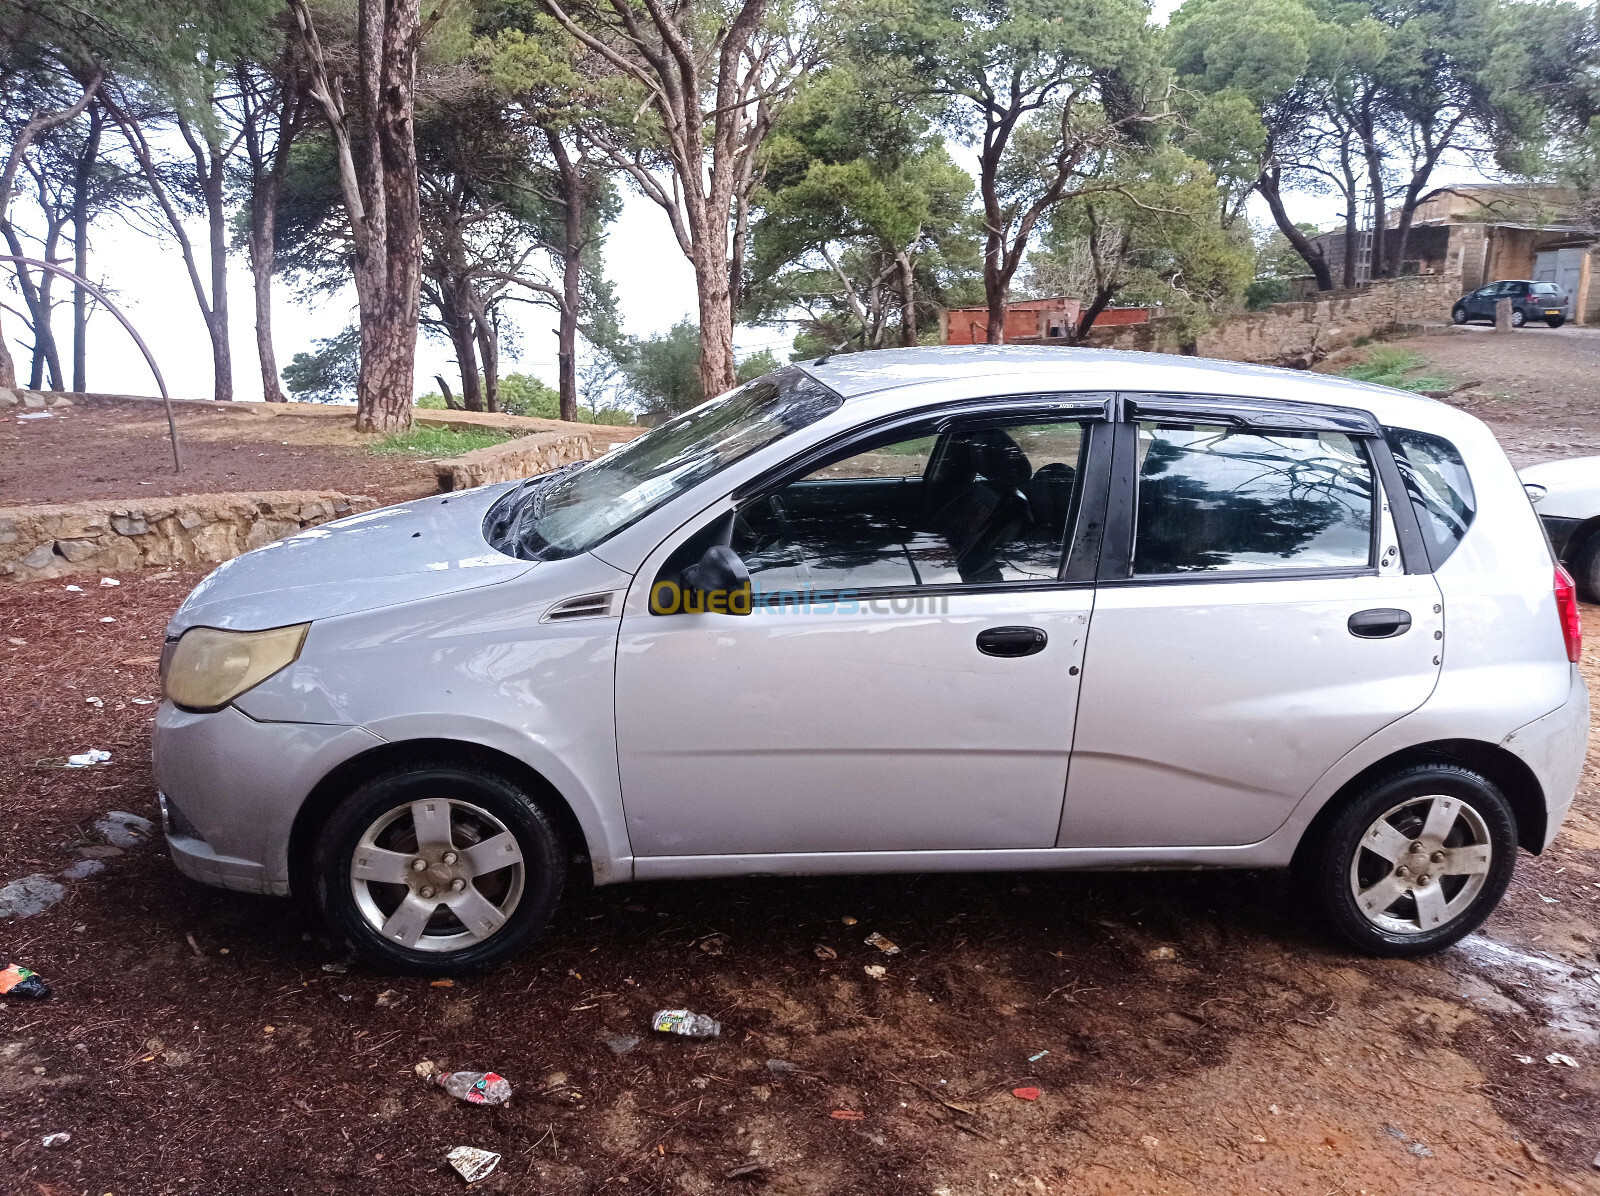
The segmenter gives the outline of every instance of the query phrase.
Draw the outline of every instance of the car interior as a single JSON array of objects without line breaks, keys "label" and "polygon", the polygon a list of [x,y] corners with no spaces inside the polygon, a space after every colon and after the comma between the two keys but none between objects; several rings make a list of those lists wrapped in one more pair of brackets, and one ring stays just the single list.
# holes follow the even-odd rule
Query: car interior
[{"label": "car interior", "polygon": [[750,569],[753,582],[766,589],[795,586],[843,588],[969,584],[1055,578],[1072,509],[1083,440],[1080,423],[955,429],[931,438],[897,442],[854,454],[786,485],[740,510],[731,546]]}]

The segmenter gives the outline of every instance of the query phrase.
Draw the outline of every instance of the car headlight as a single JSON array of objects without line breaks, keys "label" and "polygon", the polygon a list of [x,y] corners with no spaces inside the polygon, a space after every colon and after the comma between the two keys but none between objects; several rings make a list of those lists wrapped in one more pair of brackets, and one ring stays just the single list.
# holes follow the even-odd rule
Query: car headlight
[{"label": "car headlight", "polygon": [[1537,483],[1524,483],[1524,488],[1531,502],[1536,504],[1546,496],[1547,492],[1547,487]]},{"label": "car headlight", "polygon": [[180,707],[202,711],[217,710],[297,660],[310,625],[305,623],[261,631],[243,632],[204,627],[192,627],[181,636],[173,650],[163,678],[164,695]]}]

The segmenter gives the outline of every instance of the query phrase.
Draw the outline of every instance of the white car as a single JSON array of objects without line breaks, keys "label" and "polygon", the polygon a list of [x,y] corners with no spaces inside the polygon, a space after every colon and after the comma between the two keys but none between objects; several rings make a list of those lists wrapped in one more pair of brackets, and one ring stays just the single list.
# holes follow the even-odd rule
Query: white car
[{"label": "white car", "polygon": [[1523,469],[1520,476],[1548,535],[1555,555],[1572,572],[1584,601],[1600,602],[1600,534],[1600,469],[1600,457],[1585,457],[1544,463]]},{"label": "white car", "polygon": [[1340,379],[1186,358],[1051,348],[970,347],[860,353],[786,368],[705,403],[599,460],[526,481],[423,499],[313,529],[224,564],[190,595],[169,624],[154,756],[172,859],[191,878],[252,892],[309,892],[353,948],[384,969],[442,973],[492,965],[539,934],[577,861],[602,885],[661,878],[866,872],[1291,866],[1332,930],[1365,952],[1411,956],[1449,944],[1482,922],[1506,890],[1518,850],[1543,851],[1573,800],[1589,730],[1575,593],[1551,557],[1514,469],[1479,420],[1434,401]]}]

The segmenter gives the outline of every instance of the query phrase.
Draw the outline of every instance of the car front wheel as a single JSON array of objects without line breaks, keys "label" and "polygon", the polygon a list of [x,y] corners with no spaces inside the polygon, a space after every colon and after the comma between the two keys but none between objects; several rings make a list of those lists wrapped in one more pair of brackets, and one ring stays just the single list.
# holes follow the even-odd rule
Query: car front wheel
[{"label": "car front wheel", "polygon": [[402,768],[376,776],[357,789],[333,812],[318,842],[314,863],[317,900],[330,926],[364,959],[384,972],[442,975],[490,968],[528,944],[546,925],[563,888],[565,855],[560,835],[549,816],[520,788],[492,772],[469,765],[442,763]]},{"label": "car front wheel", "polygon": [[1359,950],[1376,956],[1407,957],[1431,953],[1453,943],[1481,925],[1503,897],[1514,870],[1517,836],[1514,816],[1499,789],[1484,776],[1456,764],[1432,763],[1406,768],[1375,785],[1342,810],[1301,853],[1296,862],[1297,878],[1334,933]]},{"label": "car front wheel", "polygon": [[1459,304],[1452,309],[1452,319],[1455,324],[1459,325],[1463,325],[1467,323],[1469,319],[1468,311],[1465,306]]}]

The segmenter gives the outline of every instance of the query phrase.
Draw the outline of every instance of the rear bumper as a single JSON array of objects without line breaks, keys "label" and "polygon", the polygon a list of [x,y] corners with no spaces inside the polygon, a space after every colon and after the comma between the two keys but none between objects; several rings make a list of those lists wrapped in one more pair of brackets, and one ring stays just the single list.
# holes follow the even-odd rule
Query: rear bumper
[{"label": "rear bumper", "polygon": [[1500,745],[1524,761],[1536,776],[1544,793],[1547,818],[1541,849],[1547,848],[1556,835],[1571,805],[1584,766],[1589,734],[1589,697],[1586,685],[1578,667],[1571,668],[1571,688],[1566,702],[1550,713],[1512,732]]},{"label": "rear bumper", "polygon": [[153,740],[155,777],[162,797],[164,826],[173,861],[182,873],[204,883],[247,892],[281,895],[289,893],[289,840],[294,821],[307,795],[336,765],[384,741],[366,730],[349,726],[255,721],[233,707],[206,714],[186,712],[164,701],[156,718]]}]

